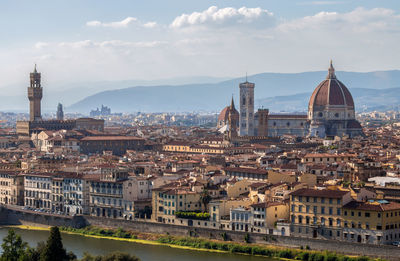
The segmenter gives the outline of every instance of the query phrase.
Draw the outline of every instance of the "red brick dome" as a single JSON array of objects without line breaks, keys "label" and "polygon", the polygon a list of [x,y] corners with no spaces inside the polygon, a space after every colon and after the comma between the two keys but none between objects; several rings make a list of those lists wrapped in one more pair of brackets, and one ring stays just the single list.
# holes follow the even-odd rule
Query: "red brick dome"
[{"label": "red brick dome", "polygon": [[319,106],[327,106],[331,105],[336,106],[344,106],[354,108],[354,102],[351,94],[347,87],[341,82],[336,78],[334,69],[331,62],[331,64],[327,78],[319,84],[312,94],[309,103],[309,109]]}]

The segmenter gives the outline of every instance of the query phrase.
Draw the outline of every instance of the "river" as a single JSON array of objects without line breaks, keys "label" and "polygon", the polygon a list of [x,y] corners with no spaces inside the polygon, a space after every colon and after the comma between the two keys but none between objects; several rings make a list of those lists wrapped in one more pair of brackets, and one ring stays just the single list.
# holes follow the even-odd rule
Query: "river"
[{"label": "river", "polygon": [[[129,253],[138,257],[143,261],[198,261],[207,260],[220,261],[224,260],[235,261],[271,261],[272,259],[228,253],[217,253],[173,248],[166,246],[151,245],[107,239],[100,239],[62,233],[62,238],[64,246],[67,250],[75,253],[80,259],[83,255],[84,251],[95,255],[118,251]],[[15,229],[16,233],[21,235],[22,239],[32,247],[36,247],[38,242],[47,240],[49,233],[48,231],[37,231],[31,230]],[[0,236],[1,242],[8,232],[8,228],[0,227]]]}]

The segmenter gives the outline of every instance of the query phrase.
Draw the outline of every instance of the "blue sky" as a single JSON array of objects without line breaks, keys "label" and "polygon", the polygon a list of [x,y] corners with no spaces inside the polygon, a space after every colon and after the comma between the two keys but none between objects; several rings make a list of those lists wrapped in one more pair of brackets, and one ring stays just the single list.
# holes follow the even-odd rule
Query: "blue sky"
[{"label": "blue sky", "polygon": [[243,75],[246,70],[251,74],[263,72],[299,72],[313,70],[325,70],[332,57],[338,70],[363,71],[400,69],[399,49],[400,37],[400,1],[396,0],[321,0],[227,1],[149,0],[145,1],[123,0],[1,0],[0,5],[0,59],[4,65],[0,71],[0,89],[13,84],[26,83],[28,73],[36,62],[49,83],[108,80],[151,79],[198,76],[231,77]]}]

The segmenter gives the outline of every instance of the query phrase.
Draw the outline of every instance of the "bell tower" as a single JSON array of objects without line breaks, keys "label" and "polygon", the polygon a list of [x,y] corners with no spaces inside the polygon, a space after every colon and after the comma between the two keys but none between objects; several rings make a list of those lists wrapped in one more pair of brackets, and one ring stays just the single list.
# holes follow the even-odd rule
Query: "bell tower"
[{"label": "bell tower", "polygon": [[246,82],[240,83],[239,87],[240,91],[240,113],[239,128],[240,136],[254,136],[254,92],[255,84],[248,82],[246,76]]},{"label": "bell tower", "polygon": [[28,87],[28,98],[30,102],[30,121],[39,121],[42,119],[41,116],[41,108],[42,90],[43,92],[41,85],[41,74],[37,72],[36,63],[34,69],[34,70],[30,75],[30,87]]}]

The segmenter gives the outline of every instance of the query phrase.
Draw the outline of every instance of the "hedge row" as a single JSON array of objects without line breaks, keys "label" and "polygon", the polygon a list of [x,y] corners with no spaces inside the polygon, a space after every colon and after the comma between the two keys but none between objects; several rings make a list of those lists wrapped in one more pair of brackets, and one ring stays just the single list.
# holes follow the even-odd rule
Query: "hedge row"
[{"label": "hedge row", "polygon": [[186,212],[180,211],[175,213],[176,217],[181,218],[189,219],[204,220],[209,220],[210,216],[210,214],[205,212]]},{"label": "hedge row", "polygon": [[202,239],[192,238],[176,238],[170,236],[159,238],[157,241],[161,243],[177,245],[190,247],[204,249],[209,249],[227,251],[234,253],[240,253],[254,255],[259,255],[267,257],[284,258],[289,259],[309,261],[367,261],[378,260],[367,257],[351,257],[334,253],[335,252],[319,252],[303,250],[280,249],[256,246],[240,244],[231,243],[215,242]]},{"label": "hedge row", "polygon": [[118,228],[117,230],[108,229],[104,229],[96,227],[90,226],[88,226],[80,229],[69,227],[62,227],[58,228],[62,231],[71,232],[82,234],[85,235],[91,235],[102,236],[120,238],[131,238],[136,239],[137,237],[136,235],[132,235],[132,234],[128,232],[123,230],[122,228]]}]

